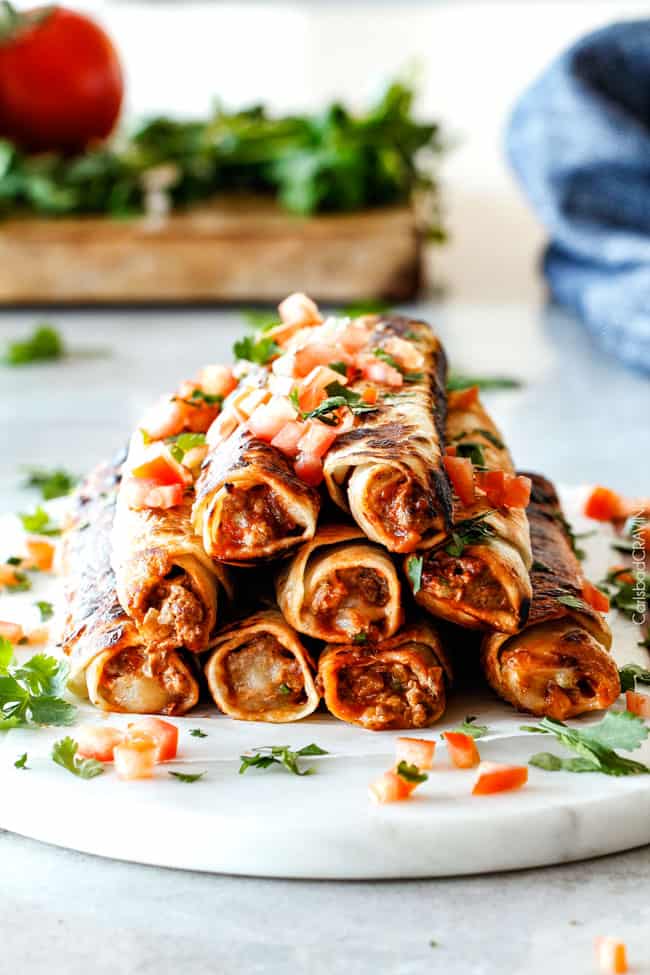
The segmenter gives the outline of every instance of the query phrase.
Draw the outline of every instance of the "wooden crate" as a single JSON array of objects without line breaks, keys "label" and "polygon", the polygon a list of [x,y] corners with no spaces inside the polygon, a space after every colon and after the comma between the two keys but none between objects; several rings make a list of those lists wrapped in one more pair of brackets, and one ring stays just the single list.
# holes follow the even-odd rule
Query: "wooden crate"
[{"label": "wooden crate", "polygon": [[33,304],[277,302],[294,290],[306,291],[317,300],[339,302],[375,298],[401,301],[415,296],[420,280],[421,239],[412,209],[405,207],[380,208],[360,213],[299,218],[288,214],[267,198],[230,198],[211,201],[167,217],[120,220],[98,217],[8,219],[0,222],[0,304]]}]

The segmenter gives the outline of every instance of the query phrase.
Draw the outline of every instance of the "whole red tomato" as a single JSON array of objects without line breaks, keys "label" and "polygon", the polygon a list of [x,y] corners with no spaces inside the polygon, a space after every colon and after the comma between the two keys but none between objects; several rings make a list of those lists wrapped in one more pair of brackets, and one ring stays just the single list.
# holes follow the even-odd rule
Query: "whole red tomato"
[{"label": "whole red tomato", "polygon": [[67,153],[80,152],[90,143],[110,135],[118,117],[123,94],[122,72],[116,52],[106,33],[88,17],[61,7],[41,8],[19,13],[5,4],[0,31],[0,135],[11,139],[29,151],[57,150]]}]

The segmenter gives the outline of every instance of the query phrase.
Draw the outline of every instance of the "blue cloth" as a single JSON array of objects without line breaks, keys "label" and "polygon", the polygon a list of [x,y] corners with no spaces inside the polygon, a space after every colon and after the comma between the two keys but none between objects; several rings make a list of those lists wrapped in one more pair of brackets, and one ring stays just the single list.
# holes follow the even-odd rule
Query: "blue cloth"
[{"label": "blue cloth", "polygon": [[562,54],[522,96],[511,115],[507,133],[508,156],[533,206],[550,233],[551,242],[544,256],[544,271],[553,297],[577,313],[600,344],[627,364],[650,373],[650,20],[614,24],[589,35]]}]

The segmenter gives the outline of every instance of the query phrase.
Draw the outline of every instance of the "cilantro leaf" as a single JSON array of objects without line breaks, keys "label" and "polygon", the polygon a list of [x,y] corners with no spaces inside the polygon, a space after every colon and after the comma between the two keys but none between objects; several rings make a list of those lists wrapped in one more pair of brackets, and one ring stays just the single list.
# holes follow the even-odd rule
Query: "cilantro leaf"
[{"label": "cilantro leaf", "polygon": [[462,457],[469,458],[474,466],[484,468],[486,463],[482,445],[476,442],[465,442],[457,445],[456,451],[458,456]]},{"label": "cilantro leaf", "polygon": [[174,771],[169,771],[168,774],[182,782],[187,783],[192,783],[198,781],[204,777],[208,772],[204,771],[199,773],[186,773]]},{"label": "cilantro leaf", "polygon": [[278,693],[285,696],[291,694],[291,689],[288,684],[282,682],[278,687]]},{"label": "cilantro leaf", "polygon": [[264,746],[257,749],[252,753],[240,756],[242,763],[239,770],[239,774],[243,774],[249,768],[256,768],[265,769],[275,764],[282,766],[290,773],[299,776],[311,775],[317,770],[312,767],[302,770],[297,759],[301,757],[322,755],[329,754],[317,745],[313,743],[293,752],[288,746]]},{"label": "cilantro leaf", "polygon": [[464,722],[452,730],[468,735],[475,739],[481,738],[488,734],[489,730],[488,726],[476,724],[476,717],[471,715],[465,717]]},{"label": "cilantro leaf", "polygon": [[44,500],[50,500],[70,494],[78,482],[78,478],[60,467],[52,470],[36,467],[29,467],[27,471],[25,486],[37,488]]},{"label": "cilantro leaf", "polygon": [[254,336],[245,336],[234,343],[233,348],[233,353],[236,359],[241,360],[246,360],[261,365],[265,365],[274,357],[281,353],[281,348],[270,338],[265,338],[259,334]]},{"label": "cilantro leaf", "polygon": [[14,763],[14,767],[18,769],[29,770],[29,765],[28,767],[26,763],[28,759],[27,753],[25,751]]},{"label": "cilantro leaf", "polygon": [[384,314],[390,312],[390,305],[381,299],[366,299],[353,302],[343,308],[340,312],[341,316],[352,318],[374,314]]},{"label": "cilantro leaf", "polygon": [[5,636],[0,636],[0,674],[6,672],[13,659],[14,649],[12,644]]},{"label": "cilantro leaf", "polygon": [[54,762],[79,778],[86,779],[94,778],[105,771],[104,764],[94,759],[77,757],[78,743],[68,736],[56,742],[53,746],[51,756]]},{"label": "cilantro leaf", "polygon": [[568,594],[557,597],[557,602],[561,603],[561,604],[570,608],[582,611],[589,611],[589,608],[583,599]]},{"label": "cilantro leaf", "polygon": [[625,692],[629,690],[634,690],[637,681],[644,684],[650,684],[650,670],[647,670],[636,664],[629,664],[619,669],[619,675],[621,686],[621,691]]},{"label": "cilantro leaf", "polygon": [[420,770],[416,765],[407,763],[406,761],[402,761],[397,765],[396,772],[405,782],[420,784],[428,780],[428,775],[420,771]]},{"label": "cilantro leaf", "polygon": [[474,544],[485,544],[495,533],[494,527],[485,523],[485,519],[492,514],[493,510],[489,510],[477,516],[459,521],[452,530],[450,539],[444,546],[444,550],[449,554],[455,557],[461,556],[465,548]]},{"label": "cilantro leaf", "polygon": [[329,363],[329,368],[345,377],[347,376],[347,367],[345,363],[341,361],[337,361]]},{"label": "cilantro leaf", "polygon": [[194,737],[199,738],[206,738],[207,734],[200,729],[196,728],[190,730],[189,734]]},{"label": "cilantro leaf", "polygon": [[13,573],[13,580],[5,582],[5,588],[11,592],[16,592],[29,591],[32,587],[32,581],[26,573],[17,569],[15,569]]},{"label": "cilantro leaf", "polygon": [[[639,774],[650,774],[650,768],[643,764],[621,756],[613,749],[618,748],[629,751],[636,749],[650,735],[650,727],[646,726],[642,720],[629,712],[619,712],[613,711],[607,713],[601,721],[584,729],[572,729],[562,722],[549,718],[544,718],[535,726],[522,726],[522,730],[538,733],[554,735],[557,740],[566,747],[577,754],[582,761],[579,768],[571,769],[581,771],[595,771],[614,776],[623,776]],[[563,765],[552,768],[553,760],[546,758],[542,760],[536,755],[536,765],[554,770],[567,767]],[[540,766],[540,760],[547,764]]]},{"label": "cilantro leaf", "polygon": [[362,645],[368,643],[368,638],[367,633],[361,631],[354,634],[353,639],[353,644],[358,645]]},{"label": "cilantro leaf", "polygon": [[405,381],[410,382],[416,382],[421,381],[424,377],[424,373],[420,372],[404,370],[404,368],[395,357],[388,353],[382,347],[378,347],[373,350],[373,355],[383,361],[396,370],[402,375]]},{"label": "cilantro leaf", "polygon": [[596,772],[600,770],[598,763],[587,758],[573,758],[565,759],[548,752],[540,752],[532,756],[529,760],[529,764],[540,768],[547,771]]},{"label": "cilantro leaf", "polygon": [[412,591],[415,596],[420,591],[422,582],[422,575],[424,558],[422,556],[410,555],[406,562],[406,568],[407,574],[412,586]]},{"label": "cilantro leaf", "polygon": [[598,587],[609,596],[611,607],[618,609],[623,615],[633,618],[638,615],[643,615],[644,611],[650,604],[650,574],[641,570],[636,571],[632,568],[613,569],[607,574],[606,578],[599,583]]},{"label": "cilantro leaf", "polygon": [[37,600],[34,604],[38,609],[40,614],[41,622],[45,622],[53,617],[54,610],[51,602],[43,600]]},{"label": "cilantro leaf", "polygon": [[20,520],[25,531],[41,535],[54,536],[61,534],[61,528],[51,521],[48,513],[39,505],[32,513],[19,513]]},{"label": "cilantro leaf", "polygon": [[182,463],[185,454],[196,447],[203,446],[206,441],[206,437],[205,433],[183,433],[167,438],[166,443],[170,445],[170,452],[172,456],[178,463]]},{"label": "cilantro leaf", "polygon": [[453,370],[448,374],[447,387],[448,391],[458,391],[470,388],[475,386],[482,390],[505,389],[515,389],[520,388],[523,384],[520,380],[509,377],[501,377],[499,376],[491,377],[467,375]]},{"label": "cilantro leaf", "polygon": [[63,692],[68,674],[68,663],[44,654],[37,654],[21,665],[12,664],[12,658],[5,643],[0,648],[0,727],[4,729],[32,724],[63,726],[73,724],[78,709],[59,696]]},{"label": "cilantro leaf", "polygon": [[258,331],[265,332],[279,325],[280,323],[277,313],[256,309],[244,309],[240,312],[246,320],[248,326]]},{"label": "cilantro leaf", "polygon": [[61,358],[64,354],[64,344],[58,332],[51,325],[43,324],[36,327],[26,339],[11,341],[8,346],[5,358],[5,364],[12,366],[17,366],[27,364],[36,361],[43,361]]}]

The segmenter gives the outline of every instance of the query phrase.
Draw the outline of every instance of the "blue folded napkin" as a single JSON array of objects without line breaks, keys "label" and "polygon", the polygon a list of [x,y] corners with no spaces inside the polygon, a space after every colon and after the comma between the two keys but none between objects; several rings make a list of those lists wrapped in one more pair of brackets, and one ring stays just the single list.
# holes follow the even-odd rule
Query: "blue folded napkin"
[{"label": "blue folded napkin", "polygon": [[650,372],[650,19],[615,24],[588,35],[559,57],[523,95],[512,113],[507,132],[507,149],[512,164],[532,204],[552,238],[544,257],[544,270],[553,298],[575,310],[601,345],[629,365]]}]

